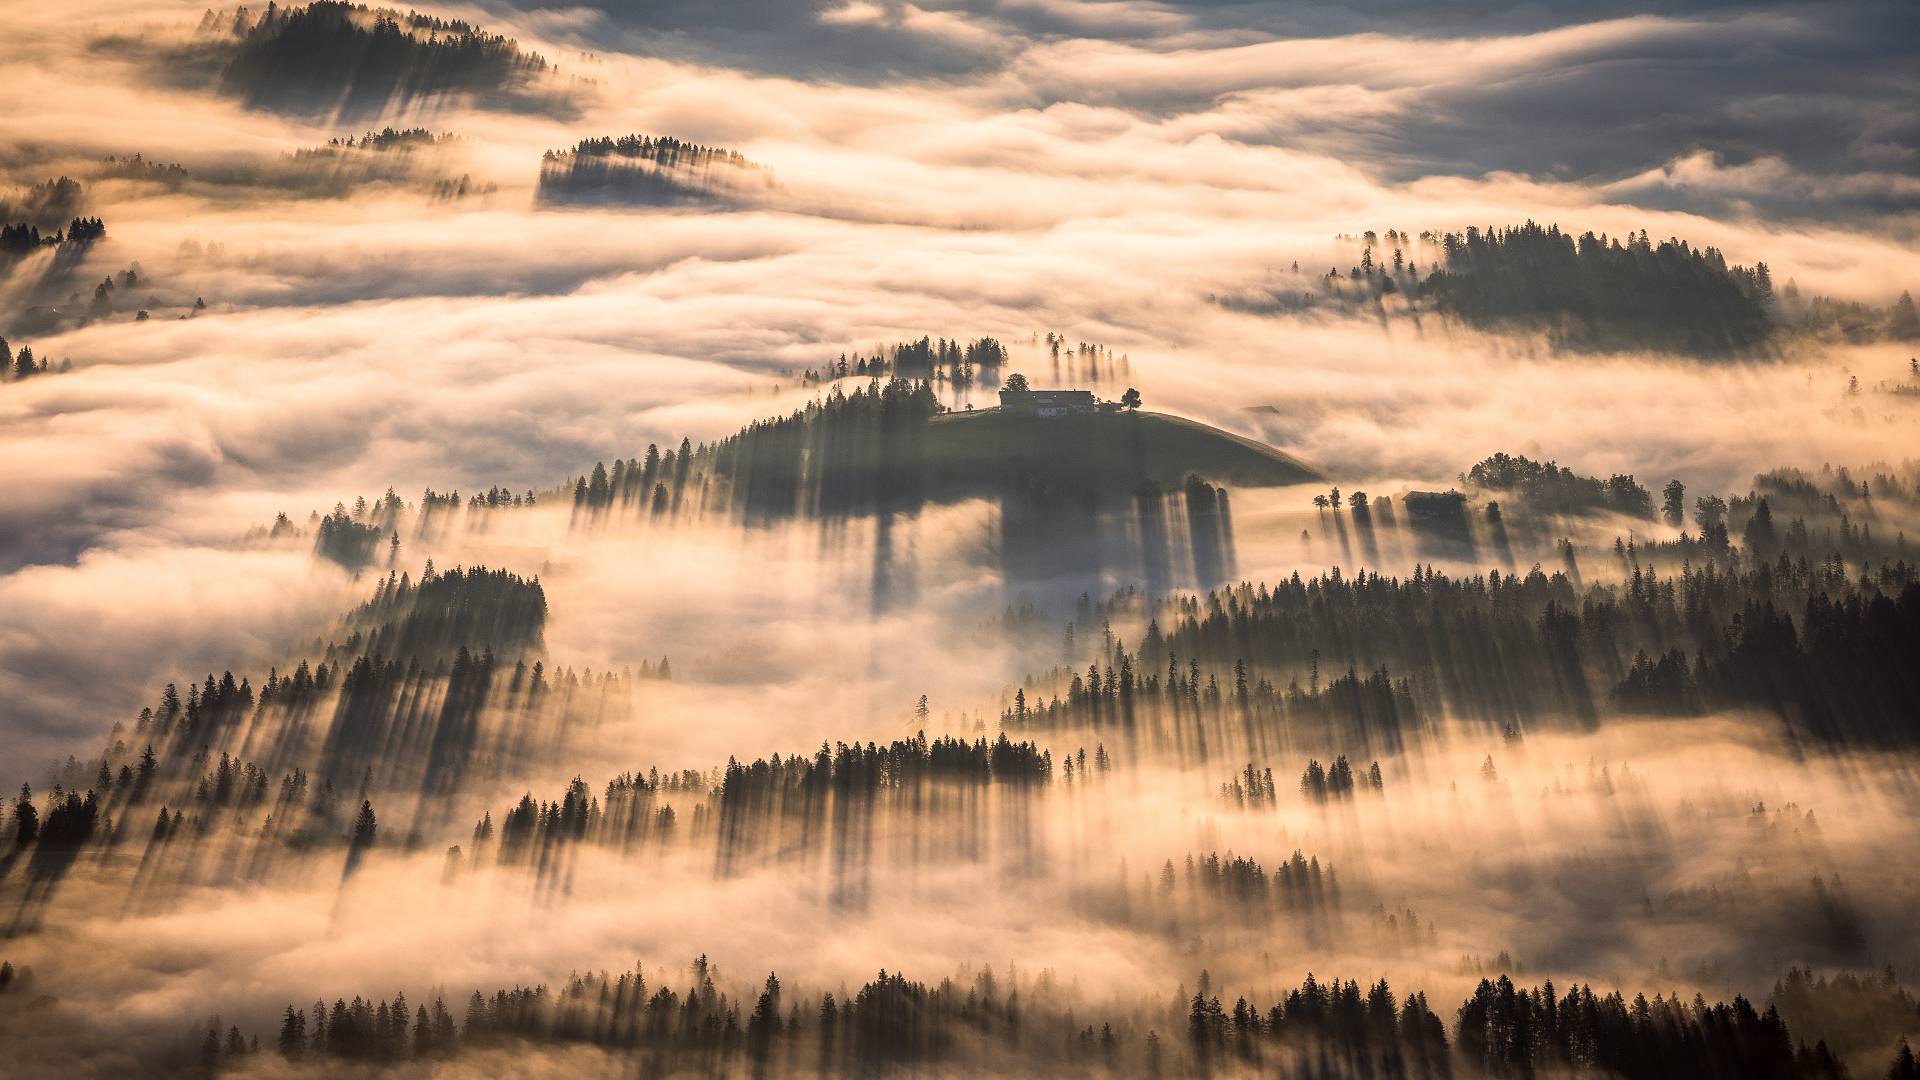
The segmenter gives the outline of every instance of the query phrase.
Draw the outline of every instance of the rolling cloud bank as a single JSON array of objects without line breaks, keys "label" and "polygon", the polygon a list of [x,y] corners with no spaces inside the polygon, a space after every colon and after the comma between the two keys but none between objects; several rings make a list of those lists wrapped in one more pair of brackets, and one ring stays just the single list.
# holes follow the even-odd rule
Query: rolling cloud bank
[{"label": "rolling cloud bank", "polygon": [[204,6],[7,5],[0,134],[0,1058],[24,1075],[1916,1076],[1920,907],[1909,825],[1920,808],[1920,319],[1910,293],[1920,228],[1920,28],[1902,3],[1440,6],[1045,0],[533,4]]}]

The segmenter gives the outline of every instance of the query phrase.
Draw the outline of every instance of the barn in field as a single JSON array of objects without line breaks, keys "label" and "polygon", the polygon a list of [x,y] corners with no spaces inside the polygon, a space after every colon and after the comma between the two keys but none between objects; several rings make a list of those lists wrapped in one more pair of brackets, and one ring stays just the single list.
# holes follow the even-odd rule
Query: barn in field
[{"label": "barn in field", "polygon": [[1007,413],[1049,418],[1066,415],[1093,414],[1099,407],[1092,391],[1063,389],[1049,390],[1014,390],[1004,389],[999,392],[1001,407]]}]

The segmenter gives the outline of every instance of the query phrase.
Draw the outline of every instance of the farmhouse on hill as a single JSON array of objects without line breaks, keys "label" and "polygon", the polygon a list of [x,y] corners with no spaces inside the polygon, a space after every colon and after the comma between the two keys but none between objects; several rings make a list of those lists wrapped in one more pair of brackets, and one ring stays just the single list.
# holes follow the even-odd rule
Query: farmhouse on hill
[{"label": "farmhouse on hill", "polygon": [[1053,390],[1001,389],[999,393],[1001,408],[1008,413],[1044,417],[1094,413],[1099,409],[1094,394],[1086,390]]}]

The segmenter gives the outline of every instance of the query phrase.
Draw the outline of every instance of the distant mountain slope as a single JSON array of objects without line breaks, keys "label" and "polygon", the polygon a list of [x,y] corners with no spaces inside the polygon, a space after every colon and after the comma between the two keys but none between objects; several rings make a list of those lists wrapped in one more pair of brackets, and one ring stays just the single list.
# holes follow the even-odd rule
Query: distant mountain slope
[{"label": "distant mountain slope", "polygon": [[1194,474],[1208,481],[1242,487],[1267,487],[1319,481],[1324,477],[1310,466],[1270,446],[1188,419],[1152,412],[1105,413],[1045,418],[1018,416],[991,409],[941,414],[928,422],[927,459],[938,467],[960,465],[974,476],[1035,480],[1061,486],[1123,494],[1145,485],[1172,487]]}]

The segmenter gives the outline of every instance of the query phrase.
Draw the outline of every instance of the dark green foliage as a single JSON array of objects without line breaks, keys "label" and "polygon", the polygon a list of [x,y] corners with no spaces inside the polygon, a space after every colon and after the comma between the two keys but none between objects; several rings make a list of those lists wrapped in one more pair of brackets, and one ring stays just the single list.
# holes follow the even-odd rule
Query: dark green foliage
[{"label": "dark green foliage", "polygon": [[348,643],[354,651],[401,661],[414,659],[430,661],[446,657],[462,647],[510,659],[539,647],[548,612],[545,592],[538,579],[526,579],[502,569],[476,567],[436,572],[429,566],[416,586],[405,576],[389,576],[378,585],[372,598],[348,615],[345,625],[357,634]]},{"label": "dark green foliage", "polygon": [[360,569],[371,563],[387,533],[380,524],[353,520],[342,507],[336,507],[334,512],[320,520],[315,536],[314,552],[349,569]]},{"label": "dark green foliage", "polygon": [[1771,1006],[1762,1015],[1743,997],[1709,1006],[1699,996],[1689,1005],[1675,998],[1637,996],[1630,1004],[1618,992],[1596,997],[1589,987],[1576,987],[1559,998],[1551,981],[1536,989],[1518,988],[1503,974],[1497,981],[1483,980],[1459,1011],[1456,1023],[1459,1055],[1477,1074],[1492,1076],[1532,1076],[1538,1071],[1557,1069],[1591,1070],[1624,1078],[1713,1077],[1742,1080],[1802,1076],[1786,1026]]},{"label": "dark green foliage", "polygon": [[1483,232],[1476,228],[1442,237],[1447,263],[1420,284],[1419,295],[1473,324],[1537,326],[1566,345],[1617,348],[1645,348],[1705,355],[1722,355],[1751,350],[1768,338],[1770,290],[1763,265],[1753,269],[1728,265],[1717,249],[1693,247],[1675,238],[1653,245],[1644,232],[1624,243],[1588,232],[1578,237],[1530,222],[1522,226]]},{"label": "dark green foliage", "polygon": [[1887,1033],[1920,1031],[1920,1001],[1901,984],[1891,966],[1871,975],[1842,971],[1827,977],[1796,966],[1774,985],[1769,1001],[1801,1042],[1824,1046],[1843,1060],[1880,1062],[1892,1051]]},{"label": "dark green foliage", "polygon": [[547,204],[664,205],[718,200],[771,185],[770,174],[735,151],[697,145],[667,136],[630,135],[580,140],[571,150],[547,151],[542,160],[537,197]]},{"label": "dark green foliage", "polygon": [[[1623,585],[1594,585],[1580,591],[1563,572],[1450,576],[1418,565],[1410,578],[1339,574],[1221,590],[1139,611],[1125,595],[1115,599],[1111,618],[1131,613],[1147,622],[1138,650],[1120,649],[1085,673],[1061,671],[1026,687],[1002,720],[1014,728],[1115,727],[1190,748],[1255,747],[1279,730],[1321,751],[1387,751],[1423,729],[1423,718],[1444,711],[1501,730],[1545,723],[1593,724],[1608,697],[1631,710],[1669,713],[1756,706],[1784,717],[1803,733],[1820,739],[1900,746],[1919,738],[1920,686],[1904,656],[1915,650],[1920,590],[1913,567],[1898,562],[1855,580],[1840,566],[1787,560],[1721,569],[1725,557],[1681,564],[1677,577],[1636,564]],[[1076,622],[1076,635],[1099,634],[1100,616]],[[1328,665],[1344,673],[1323,686],[1317,672]]]},{"label": "dark green foliage", "polygon": [[229,20],[210,14],[207,28],[231,29],[231,50],[219,80],[220,91],[256,107],[302,114],[366,116],[427,97],[456,93],[473,94],[511,104],[529,101],[529,83],[549,67],[541,56],[522,52],[515,42],[462,22],[329,0],[319,0],[306,6],[268,10],[257,22],[243,8]]},{"label": "dark green foliage", "polygon": [[79,182],[67,176],[59,176],[31,186],[16,198],[0,199],[0,221],[19,221],[25,225],[55,230],[63,223],[79,218],[85,189]]},{"label": "dark green foliage", "polygon": [[64,232],[57,230],[43,234],[37,225],[25,222],[0,225],[0,261],[10,261],[44,248],[65,245],[81,248],[105,237],[105,227],[101,219],[76,217],[69,222]]},{"label": "dark green foliage", "polygon": [[1543,514],[1577,514],[1610,511],[1646,520],[1653,517],[1652,495],[1630,475],[1615,475],[1606,480],[1580,475],[1551,461],[1543,463],[1500,451],[1472,466],[1461,480],[1479,489],[1519,495],[1526,500],[1528,508]]}]

